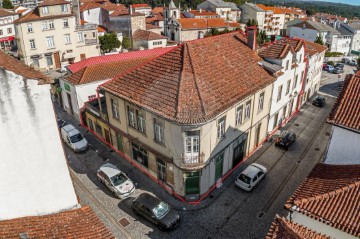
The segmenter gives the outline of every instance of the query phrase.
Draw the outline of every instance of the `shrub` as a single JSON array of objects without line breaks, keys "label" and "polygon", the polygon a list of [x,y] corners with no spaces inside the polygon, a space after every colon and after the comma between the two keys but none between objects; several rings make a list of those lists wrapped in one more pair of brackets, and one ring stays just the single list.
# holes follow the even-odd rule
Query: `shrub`
[{"label": "shrub", "polygon": [[345,55],[344,54],[340,52],[326,52],[325,55],[325,57],[337,57]]},{"label": "shrub", "polygon": [[334,66],[336,64],[332,61],[328,61],[327,64],[328,65]]}]

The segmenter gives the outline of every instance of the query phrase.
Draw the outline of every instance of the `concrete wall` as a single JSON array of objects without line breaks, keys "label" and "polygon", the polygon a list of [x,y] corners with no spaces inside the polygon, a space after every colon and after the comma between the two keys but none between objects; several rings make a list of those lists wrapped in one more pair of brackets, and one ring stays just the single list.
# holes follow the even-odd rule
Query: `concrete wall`
[{"label": "concrete wall", "polygon": [[[317,30],[309,29],[305,29],[298,27],[291,26],[287,28],[289,32],[288,36],[293,37],[297,37],[310,41],[314,42],[319,34]],[[325,37],[324,35],[323,37]]]},{"label": "concrete wall", "polygon": [[109,12],[102,8],[93,8],[95,9],[91,9],[81,12],[81,19],[89,23],[91,23],[108,27],[109,23],[108,18]]}]

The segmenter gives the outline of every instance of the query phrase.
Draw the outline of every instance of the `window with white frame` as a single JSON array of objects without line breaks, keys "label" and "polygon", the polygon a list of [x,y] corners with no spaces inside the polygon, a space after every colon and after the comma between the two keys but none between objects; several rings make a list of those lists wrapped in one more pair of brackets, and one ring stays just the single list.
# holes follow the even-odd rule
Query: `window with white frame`
[{"label": "window with white frame", "polygon": [[161,45],[162,43],[162,41],[154,41],[153,43],[154,47],[156,45]]},{"label": "window with white frame", "polygon": [[53,21],[49,21],[49,29],[54,29],[54,22]]},{"label": "window with white frame", "polygon": [[135,109],[129,106],[128,107],[128,120],[129,126],[134,127],[132,128],[136,128],[135,110]]},{"label": "window with white frame", "polygon": [[262,92],[259,97],[258,110],[258,111],[262,111],[264,106],[264,92]]},{"label": "window with white frame", "polygon": [[68,19],[63,19],[63,24],[64,28],[65,28],[69,27],[68,23]]},{"label": "window with white frame", "polygon": [[139,131],[144,133],[146,129],[145,118],[143,113],[139,111],[135,112],[137,113],[137,121],[138,129]]},{"label": "window with white frame", "polygon": [[240,107],[239,105],[236,109],[236,124],[237,126],[242,124],[243,107],[243,106],[242,104]]},{"label": "window with white frame", "polygon": [[119,108],[117,101],[116,101],[113,99],[111,99],[111,104],[112,114],[113,118],[118,119],[119,119],[119,110],[118,106]]},{"label": "window with white frame", "polygon": [[67,4],[63,4],[62,6],[61,4],[61,11],[63,12],[67,12],[68,11],[68,7]]},{"label": "window with white frame", "polygon": [[49,48],[55,48],[54,41],[54,40],[53,36],[49,37],[46,37],[46,41],[48,49]]},{"label": "window with white frame", "polygon": [[47,22],[45,21],[43,22],[42,23],[42,30],[47,30],[48,28]]},{"label": "window with white frame", "polygon": [[10,34],[12,33],[12,28],[7,28],[7,33]]},{"label": "window with white frame", "polygon": [[71,44],[71,39],[70,34],[65,34],[65,44]]},{"label": "window with white frame", "polygon": [[78,42],[83,42],[84,41],[83,34],[84,33],[81,32],[77,33],[78,38]]},{"label": "window with white frame", "polygon": [[217,127],[217,139],[219,140],[223,138],[225,134],[225,121],[226,117],[224,116],[218,120]]},{"label": "window with white frame", "polygon": [[296,87],[298,79],[298,75],[296,75],[294,80],[293,89]]},{"label": "window with white frame", "polygon": [[36,49],[35,40],[34,39],[30,39],[29,41],[30,45],[31,50],[32,49]]},{"label": "window with white frame", "polygon": [[48,14],[49,12],[49,10],[47,6],[43,7],[41,7],[42,9],[42,13],[44,14]]},{"label": "window with white frame", "polygon": [[154,126],[154,131],[155,141],[162,143],[164,142],[164,132],[163,123],[162,125],[159,121],[155,119]]},{"label": "window with white frame", "polygon": [[186,131],[185,134],[185,156],[198,156],[199,152],[200,144],[200,136],[199,138],[200,131]]},{"label": "window with white frame", "polygon": [[29,33],[33,32],[33,28],[31,23],[30,23],[28,24],[27,25],[27,29]]},{"label": "window with white frame", "polygon": [[282,97],[282,91],[283,87],[281,84],[278,88],[277,102],[278,101],[280,101]]},{"label": "window with white frame", "polygon": [[287,83],[286,91],[285,95],[289,94],[290,90],[290,88],[291,80],[288,80]]},{"label": "window with white frame", "polygon": [[285,70],[288,70],[289,68],[289,59],[288,61],[287,59],[286,64]]},{"label": "window with white frame", "polygon": [[249,119],[251,115],[251,100],[250,100],[246,102],[245,107],[245,116],[244,114],[245,119]]}]

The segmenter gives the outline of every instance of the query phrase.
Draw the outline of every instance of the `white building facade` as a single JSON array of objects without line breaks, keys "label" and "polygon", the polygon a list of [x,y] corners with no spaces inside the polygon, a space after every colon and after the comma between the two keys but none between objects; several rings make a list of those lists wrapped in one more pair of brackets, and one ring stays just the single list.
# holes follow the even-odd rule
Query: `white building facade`
[{"label": "white building facade", "polygon": [[14,22],[17,18],[18,20],[18,16],[16,13],[8,11],[8,10],[0,8],[0,49],[6,50],[10,50],[12,45],[13,45],[15,37],[15,30],[13,21]]}]

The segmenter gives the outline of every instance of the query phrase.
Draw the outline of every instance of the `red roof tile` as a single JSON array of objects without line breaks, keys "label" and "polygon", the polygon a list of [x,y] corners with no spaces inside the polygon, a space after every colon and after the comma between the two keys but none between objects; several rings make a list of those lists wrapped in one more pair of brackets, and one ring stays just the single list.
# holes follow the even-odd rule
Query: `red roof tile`
[{"label": "red roof tile", "polygon": [[101,4],[99,4],[95,2],[90,1],[92,2],[87,2],[81,5],[80,8],[80,12],[84,12],[84,11],[92,9],[101,8]]},{"label": "red roof tile", "polygon": [[238,32],[230,33],[187,42],[156,58],[128,73],[115,78],[100,87],[117,96],[151,111],[169,120],[184,124],[196,124],[205,122],[212,119],[241,100],[272,83],[276,79],[270,75],[257,63],[262,60],[246,44],[247,40],[242,33]]},{"label": "red roof tile", "polygon": [[330,239],[331,237],[324,235],[323,235],[304,226],[293,222],[277,215],[276,216],[269,230],[269,231],[265,237],[265,239],[301,239],[305,238],[312,239]]},{"label": "red roof tile", "polygon": [[156,15],[157,14],[163,13],[164,11],[164,7],[156,7],[152,9],[152,14]]},{"label": "red roof tile", "polygon": [[303,40],[305,44],[306,48],[306,53],[310,55],[311,56],[316,55],[314,54],[318,54],[327,50],[328,48],[324,46],[310,41],[304,40]]},{"label": "red roof tile", "polygon": [[360,75],[348,75],[344,81],[342,88],[339,94],[330,114],[327,121],[328,123],[342,127],[359,132],[360,130]]},{"label": "red roof tile", "polygon": [[130,6],[133,8],[152,8],[147,4],[131,4]]},{"label": "red roof tile", "polygon": [[146,30],[158,29],[162,29],[162,27],[157,26],[150,24],[146,24]]},{"label": "red roof tile", "polygon": [[274,42],[264,46],[259,50],[259,55],[264,58],[277,58],[281,59],[285,58],[289,51],[293,52],[297,52],[300,50],[304,43],[304,41],[299,39],[287,38],[282,38],[281,40],[277,41]]},{"label": "red roof tile", "polygon": [[135,31],[133,35],[133,39],[134,41],[141,40],[149,41],[154,40],[166,39],[168,38],[164,36],[153,32],[139,29]]},{"label": "red roof tile", "polygon": [[159,21],[164,21],[164,17],[160,14],[158,14],[153,16],[149,17],[151,16],[145,18],[146,23],[151,24],[154,22]]},{"label": "red roof tile", "polygon": [[39,84],[48,83],[52,83],[52,79],[47,76],[44,75],[40,72],[31,67],[26,65],[22,62],[19,61],[13,57],[8,55],[0,49],[0,68],[13,72],[18,75],[20,75],[26,78],[31,79],[35,79],[40,80]]},{"label": "red roof tile", "polygon": [[357,237],[360,237],[360,165],[337,165],[317,164],[305,180],[301,184],[290,198],[285,205],[286,208],[297,211],[310,217],[323,222],[325,221],[328,225]]},{"label": "red roof tile", "polygon": [[81,208],[43,216],[33,216],[25,217],[9,220],[0,220],[0,238],[15,239],[20,238],[20,233],[26,233],[29,238],[82,238],[111,239],[115,238],[88,205]]},{"label": "red roof tile", "polygon": [[0,8],[0,17],[5,17],[14,15],[18,15],[17,13],[9,11],[8,9]]},{"label": "red roof tile", "polygon": [[105,4],[101,4],[101,7],[106,10],[110,12],[117,11],[124,11],[129,9],[124,5],[122,4],[114,4],[110,2],[106,2]]},{"label": "red roof tile", "polygon": [[229,26],[229,25],[224,19],[220,18],[214,18],[210,19],[204,18],[179,18],[181,19],[177,19],[181,25],[181,28],[185,30],[190,29],[200,29],[219,28],[225,28]]},{"label": "red roof tile", "polygon": [[200,13],[200,10],[190,10],[189,12],[194,15],[197,16],[216,16],[218,15],[214,12],[203,10],[202,9]]},{"label": "red roof tile", "polygon": [[40,4],[39,3],[40,8],[42,6],[47,6],[60,5],[65,4],[69,4],[71,3],[65,0],[46,0]]},{"label": "red roof tile", "polygon": [[107,32],[108,30],[105,26],[99,25],[98,26],[98,32]]},{"label": "red roof tile", "polygon": [[256,6],[266,11],[273,11],[274,14],[285,14],[282,8],[267,6],[266,6],[262,4],[256,4]]},{"label": "red roof tile", "polygon": [[102,56],[92,57],[88,58],[85,60],[72,64],[66,67],[73,73],[74,73],[87,66],[93,65],[110,62],[111,62],[134,59],[146,57],[155,57],[165,53],[166,52],[172,49],[173,48],[155,48],[157,49],[146,50],[136,51],[124,53],[114,54]]},{"label": "red roof tile", "polygon": [[74,15],[72,14],[67,14],[53,15],[40,17],[38,10],[38,7],[33,10],[19,18],[14,21],[15,24],[28,22],[35,21],[39,21],[49,19],[55,19],[59,18],[70,17]]}]

